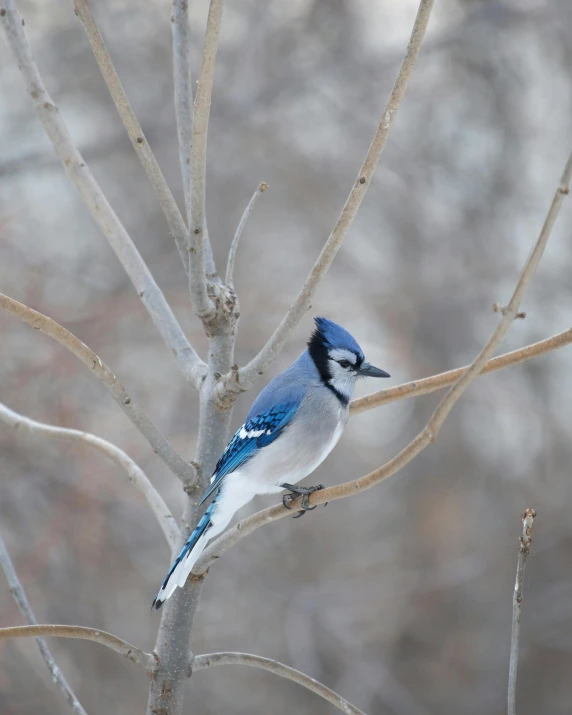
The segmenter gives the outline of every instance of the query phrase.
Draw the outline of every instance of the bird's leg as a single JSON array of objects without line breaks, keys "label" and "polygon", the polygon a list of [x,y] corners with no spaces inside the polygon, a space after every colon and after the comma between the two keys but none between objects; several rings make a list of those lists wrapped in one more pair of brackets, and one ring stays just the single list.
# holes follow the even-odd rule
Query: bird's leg
[{"label": "bird's leg", "polygon": [[308,499],[309,495],[317,491],[324,489],[324,485],[320,484],[316,486],[306,487],[286,483],[279,485],[283,488],[289,490],[290,493],[284,495],[282,500],[285,508],[292,509],[289,505],[292,500],[301,494],[303,496],[301,506],[302,508],[294,518],[298,518],[304,515],[308,510],[314,510],[317,506],[310,506]]}]

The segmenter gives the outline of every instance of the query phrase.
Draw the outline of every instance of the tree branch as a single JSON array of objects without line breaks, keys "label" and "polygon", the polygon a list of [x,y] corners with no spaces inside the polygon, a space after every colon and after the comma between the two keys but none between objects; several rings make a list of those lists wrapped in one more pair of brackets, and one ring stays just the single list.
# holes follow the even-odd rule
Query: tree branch
[{"label": "tree branch", "polygon": [[522,516],[522,535],[520,539],[515,586],[514,590],[510,657],[508,691],[508,715],[516,715],[515,703],[520,631],[520,621],[522,608],[525,567],[530,551],[533,524],[536,512],[528,507]]},{"label": "tree branch", "polygon": [[[398,385],[388,389],[378,391],[354,400],[350,404],[350,414],[354,415],[393,402],[406,398],[428,394],[451,385],[462,376],[468,367],[462,367],[457,369],[438,374],[433,376]],[[544,340],[494,358],[488,361],[481,374],[487,374],[528,361],[543,354],[572,343],[572,328]]]},{"label": "tree branch", "polygon": [[[179,151],[179,155],[187,216],[187,220],[190,226],[191,220],[190,212],[191,202],[191,153],[193,126],[193,91],[191,65],[191,39],[189,15],[189,0],[172,0],[173,13],[171,19],[173,55],[173,65],[174,95]],[[205,218],[205,257],[207,278],[214,283],[221,283],[217,272],[208,235],[207,223]]]},{"label": "tree branch", "polygon": [[226,285],[234,290],[234,268],[237,250],[241,237],[250,214],[259,196],[267,190],[268,184],[262,182],[255,191],[250,200],[243,214],[239,223],[230,248],[228,258],[225,281]]},{"label": "tree branch", "polygon": [[186,210],[190,216],[190,251],[191,255],[190,276],[190,287],[195,313],[205,324],[214,318],[216,309],[208,293],[205,256],[205,246],[207,241],[205,205],[206,195],[206,175],[207,139],[215,65],[223,10],[223,0],[211,0],[209,8],[201,65],[194,105],[191,152],[191,174],[190,207]]},{"label": "tree branch", "polygon": [[262,375],[282,349],[290,333],[300,321],[310,306],[311,300],[319,284],[326,274],[346,237],[372,179],[405,92],[408,81],[418,56],[433,5],[434,0],[421,0],[408,46],[392,91],[390,95],[375,135],[356,180],[335,226],[295,301],[274,333],[256,357],[236,373],[230,372],[220,384],[220,396],[223,400],[250,388],[258,375]]},{"label": "tree branch", "polygon": [[41,624],[4,628],[0,628],[0,640],[6,639],[44,636],[93,641],[107,647],[143,668],[150,676],[155,672],[156,660],[153,654],[147,653],[116,636],[105,631],[81,626]]},{"label": "tree branch", "polygon": [[275,660],[245,653],[233,652],[222,652],[196,656],[191,665],[192,672],[215,666],[226,665],[241,665],[259,668],[273,673],[283,678],[293,681],[318,695],[347,715],[364,715],[363,712],[326,686],[303,673]]},{"label": "tree branch", "polygon": [[[374,471],[356,480],[315,492],[310,496],[309,501],[313,506],[347,497],[369,489],[398,472],[410,462],[431,443],[435,441],[444,422],[454,405],[470,385],[480,374],[491,356],[497,348],[517,315],[522,296],[541,258],[565,196],[569,193],[572,170],[572,153],[568,159],[562,176],[538,239],[521,273],[509,304],[500,310],[501,319],[484,347],[472,363],[447,393],[422,431],[392,459]],[[205,549],[192,571],[196,576],[204,574],[213,561],[246,536],[266,524],[293,513],[280,504],[257,513],[245,519],[223,534]],[[299,496],[290,505],[294,510],[302,503]]]},{"label": "tree branch", "polygon": [[0,403],[0,421],[18,430],[23,430],[33,435],[41,434],[74,442],[82,442],[91,446],[102,452],[125,471],[129,480],[143,496],[154,513],[172,551],[177,547],[180,535],[176,521],[160,495],[151,483],[143,471],[125,452],[115,445],[90,433],[41,423],[17,413]]},{"label": "tree branch", "polygon": [[91,10],[88,0],[74,0],[75,11],[80,20],[104,80],[134,149],[140,160],[150,182],[154,189],[187,272],[189,271],[188,232],[184,220],[157,161],[148,143],[127,96]]},{"label": "tree branch", "polygon": [[181,457],[141,409],[133,401],[119,380],[101,359],[79,339],[50,318],[0,293],[0,308],[19,318],[35,329],[40,331],[57,341],[84,363],[106,388],[120,408],[149,443],[154,451],[184,484],[195,482],[195,469]]},{"label": "tree branch", "polygon": [[[37,621],[21,584],[19,580],[1,534],[0,535],[0,565],[7,579],[11,592],[22,615],[29,624],[36,625]],[[66,701],[77,715],[88,715],[68,683],[56,662],[44,639],[37,636],[36,643],[41,655],[51,675],[52,681],[63,694]]]},{"label": "tree branch", "polygon": [[21,18],[16,9],[14,0],[5,0],[6,10],[0,15],[9,45],[25,82],[27,90],[34,102],[37,114],[56,152],[89,211],[116,254],[164,341],[174,355],[184,375],[194,387],[198,387],[204,374],[205,366],[185,336],[169,305],[123,225],[112,208],[75,145],[52,99],[46,89],[26,39]]},{"label": "tree branch", "polygon": [[[191,151],[193,124],[193,99],[190,48],[191,44],[189,13],[189,0],[172,0],[173,14],[171,18],[171,24],[173,55],[173,69],[175,113],[177,127],[180,165],[185,199],[185,207],[190,208],[191,172]],[[190,223],[190,214],[187,218]]]}]

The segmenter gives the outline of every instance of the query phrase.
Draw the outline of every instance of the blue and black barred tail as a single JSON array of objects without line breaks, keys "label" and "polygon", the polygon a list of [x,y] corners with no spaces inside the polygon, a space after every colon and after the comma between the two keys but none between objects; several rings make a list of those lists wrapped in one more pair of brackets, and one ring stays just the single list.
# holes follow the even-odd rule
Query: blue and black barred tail
[{"label": "blue and black barred tail", "polygon": [[206,546],[207,541],[204,537],[206,533],[212,525],[211,518],[215,508],[216,502],[215,498],[199,522],[197,526],[190,536],[168,573],[162,584],[161,588],[153,601],[152,608],[160,609],[164,602],[172,595],[176,588],[184,586],[188,576],[193,566]]}]

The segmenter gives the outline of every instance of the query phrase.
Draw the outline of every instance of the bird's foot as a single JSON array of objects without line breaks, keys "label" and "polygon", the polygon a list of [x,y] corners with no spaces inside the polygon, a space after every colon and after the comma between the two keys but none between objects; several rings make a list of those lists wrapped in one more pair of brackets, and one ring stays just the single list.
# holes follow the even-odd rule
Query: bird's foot
[{"label": "bird's foot", "polygon": [[292,518],[298,518],[304,515],[308,511],[314,510],[317,506],[310,506],[308,499],[309,495],[317,491],[324,489],[324,485],[320,484],[316,486],[306,487],[299,486],[285,483],[279,486],[285,489],[288,489],[290,493],[284,495],[282,500],[285,508],[290,509],[292,508],[288,505],[300,495],[302,495],[301,510]]}]

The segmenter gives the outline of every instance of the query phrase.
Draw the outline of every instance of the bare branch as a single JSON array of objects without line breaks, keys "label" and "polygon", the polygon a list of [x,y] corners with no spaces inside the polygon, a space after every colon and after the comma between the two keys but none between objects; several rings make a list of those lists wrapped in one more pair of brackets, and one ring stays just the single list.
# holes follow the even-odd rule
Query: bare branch
[{"label": "bare branch", "polygon": [[189,0],[172,0],[173,14],[171,18],[171,29],[172,35],[175,114],[177,127],[180,165],[184,191],[185,205],[188,209],[190,205],[191,150],[193,123],[193,101],[191,63],[191,40],[189,16]]},{"label": "bare branch", "polygon": [[192,672],[215,666],[226,665],[240,665],[254,667],[262,669],[289,680],[293,681],[318,695],[347,715],[364,715],[363,712],[336,693],[318,681],[301,672],[274,660],[250,654],[235,652],[222,652],[196,656],[191,664]]},{"label": "bare branch", "polygon": [[45,624],[0,628],[0,640],[6,639],[44,636],[93,641],[107,647],[143,668],[150,676],[154,673],[156,662],[154,655],[143,651],[120,638],[105,631],[81,626]]},{"label": "bare branch", "polygon": [[527,508],[522,516],[522,535],[520,539],[515,586],[514,590],[510,657],[508,691],[508,715],[516,715],[515,705],[520,629],[520,621],[522,608],[525,567],[530,551],[533,524],[536,513],[533,509]]},{"label": "bare branch", "polygon": [[[356,480],[315,492],[308,498],[311,505],[317,505],[347,497],[369,489],[398,472],[410,462],[431,443],[435,441],[444,422],[454,405],[470,385],[480,374],[517,316],[521,298],[541,258],[564,198],[568,195],[572,172],[572,153],[568,160],[537,242],[522,271],[509,304],[500,311],[501,319],[484,347],[472,363],[447,393],[422,431],[392,459],[374,471]],[[261,526],[291,514],[290,510],[280,504],[257,513],[245,519],[223,534],[205,549],[192,571],[196,576],[205,573],[211,563],[243,538]],[[295,510],[301,502],[300,497],[291,502],[290,507]]]},{"label": "bare branch", "polygon": [[[177,131],[178,135],[179,154],[188,224],[191,223],[190,209],[191,205],[191,153],[193,126],[193,91],[190,53],[191,43],[191,38],[189,16],[189,0],[172,0],[173,13],[171,19],[173,55],[174,92]],[[216,283],[221,283],[217,272],[208,235],[207,221],[205,217],[205,257],[207,278]]]},{"label": "bare branch", "polygon": [[143,471],[125,452],[115,445],[90,433],[41,423],[15,412],[0,403],[0,421],[16,429],[25,431],[33,435],[41,434],[74,442],[82,442],[91,446],[102,452],[125,471],[129,480],[144,497],[155,515],[172,551],[177,547],[180,538],[180,534],[176,521],[162,498]]},{"label": "bare branch", "polygon": [[206,175],[207,139],[215,65],[223,10],[223,0],[211,0],[209,8],[201,65],[194,105],[191,154],[191,175],[190,208],[186,209],[190,217],[190,285],[191,295],[196,315],[206,323],[215,316],[215,306],[208,295],[206,273],[205,246],[208,241],[206,226],[205,201],[206,197]]},{"label": "bare branch", "polygon": [[564,198],[568,194],[572,173],[572,154],[570,154],[551,205],[537,241],[522,271],[512,296],[507,306],[501,310],[501,318],[497,327],[482,350],[460,379],[453,385],[434,413],[424,431],[430,441],[434,441],[442,425],[455,403],[468,387],[473,380],[481,373],[489,359],[498,347],[518,314],[522,297],[541,259]]},{"label": "bare branch", "polygon": [[375,135],[356,180],[335,226],[295,301],[274,333],[256,357],[236,374],[231,372],[221,384],[221,398],[226,393],[237,394],[250,388],[258,375],[262,375],[281,350],[294,327],[298,324],[310,306],[311,300],[318,286],[330,267],[350,228],[372,179],[405,92],[408,81],[418,56],[423,38],[428,24],[434,0],[421,0],[408,46],[396,80],[382,116]]},{"label": "bare branch", "polygon": [[189,257],[188,248],[188,230],[171,191],[131,106],[91,10],[88,0],[74,0],[76,13],[80,20],[98,65],[126,131],[146,173],[149,180],[155,191],[186,270],[188,272]]},{"label": "bare branch", "polygon": [[[457,369],[438,374],[433,376],[398,385],[391,388],[379,391],[354,400],[350,404],[350,410],[352,415],[358,414],[377,407],[406,398],[428,394],[451,385],[462,376],[468,367],[462,367]],[[572,328],[544,340],[505,354],[489,360],[481,374],[487,374],[528,361],[543,354],[572,343]]]},{"label": "bare branch", "polygon": [[[17,575],[3,539],[0,534],[0,565],[7,579],[11,592],[22,615],[29,624],[36,625],[37,621]],[[66,700],[74,712],[78,715],[88,715],[68,683],[56,662],[44,639],[37,636],[36,643],[41,655],[51,675],[52,681],[63,694]]]},{"label": "bare branch", "polygon": [[0,15],[9,45],[25,81],[27,90],[34,102],[37,114],[49,138],[69,177],[76,187],[89,211],[116,254],[164,341],[174,355],[184,375],[194,387],[199,386],[205,371],[204,364],[188,341],[165,298],[127,232],[112,208],[75,145],[52,99],[46,89],[26,39],[21,18],[16,9],[14,0],[5,0],[5,12]]},{"label": "bare branch", "polygon": [[79,339],[50,318],[0,293],[0,308],[19,318],[35,329],[40,331],[57,341],[83,362],[108,390],[112,397],[138,430],[147,440],[153,449],[175,475],[185,484],[195,483],[195,469],[181,457],[141,409],[132,399],[118,379],[102,360]]},{"label": "bare branch", "polygon": [[242,216],[233,239],[229,252],[227,265],[225,282],[229,287],[234,289],[234,266],[238,247],[241,237],[250,214],[259,196],[268,189],[268,184],[262,181],[251,198]]}]

